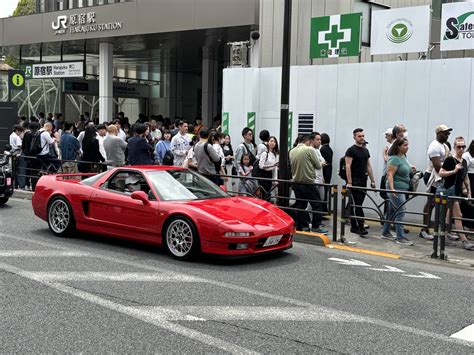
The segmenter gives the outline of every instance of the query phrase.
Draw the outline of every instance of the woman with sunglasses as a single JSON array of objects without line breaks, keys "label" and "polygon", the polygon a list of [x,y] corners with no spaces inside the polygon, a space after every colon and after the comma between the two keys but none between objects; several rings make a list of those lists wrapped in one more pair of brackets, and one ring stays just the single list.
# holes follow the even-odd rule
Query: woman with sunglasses
[{"label": "woman with sunglasses", "polygon": [[[465,141],[463,137],[457,137],[454,141],[454,151],[453,155],[447,158],[444,162],[438,174],[444,179],[444,183],[441,189],[444,195],[451,196],[462,196],[464,185],[468,198],[471,198],[471,192],[469,180],[467,173],[468,169],[466,160],[462,158],[466,147]],[[458,218],[462,218],[459,201],[454,201],[453,206],[452,215],[455,219],[454,220],[455,227],[458,231],[463,229],[462,221]],[[464,249],[474,251],[474,243],[471,243],[466,237],[464,233],[458,233]]]}]

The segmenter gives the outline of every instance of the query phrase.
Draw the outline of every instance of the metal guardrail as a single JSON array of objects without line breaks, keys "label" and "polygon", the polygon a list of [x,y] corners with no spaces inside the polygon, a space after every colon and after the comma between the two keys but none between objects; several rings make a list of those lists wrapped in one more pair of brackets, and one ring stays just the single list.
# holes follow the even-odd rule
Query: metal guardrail
[{"label": "metal guardrail", "polygon": [[[427,224],[406,221],[400,222],[394,220],[402,213],[406,215],[411,215],[427,217],[427,214],[423,212],[409,211],[403,211],[402,209],[410,202],[416,198],[420,198],[423,197],[428,199],[429,203],[432,203],[434,199],[434,195],[429,193],[405,191],[401,191],[397,190],[393,191],[384,189],[353,186],[343,186],[341,190],[342,197],[341,220],[341,239],[344,241],[345,230],[346,222],[352,219],[359,220],[365,220],[383,223],[397,224],[418,227],[427,229],[433,226],[433,223],[429,217]],[[396,208],[391,215],[386,217],[385,209],[390,201],[384,199],[379,204],[371,193],[375,194],[380,192],[385,193],[392,193],[409,195],[406,201]],[[364,206],[354,204],[351,197],[352,196],[351,191],[360,191],[364,193],[370,204]],[[351,215],[350,210],[353,208],[360,208],[363,210],[369,210],[376,213],[377,218],[371,217],[360,217],[355,215]]]}]

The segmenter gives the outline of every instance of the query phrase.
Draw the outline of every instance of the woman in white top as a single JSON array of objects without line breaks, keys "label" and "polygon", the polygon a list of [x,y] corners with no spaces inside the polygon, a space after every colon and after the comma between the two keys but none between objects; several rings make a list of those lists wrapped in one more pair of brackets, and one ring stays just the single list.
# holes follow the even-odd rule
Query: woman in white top
[{"label": "woman in white top", "polygon": [[[279,163],[279,159],[278,142],[276,137],[271,136],[268,141],[267,146],[267,150],[263,151],[260,156],[259,163],[259,167],[262,172],[261,177],[269,179],[277,179],[277,170]],[[268,180],[260,180],[259,183],[267,194],[271,189],[272,185],[272,181]]]},{"label": "woman in white top", "polygon": [[222,147],[223,142],[224,144],[224,134],[220,132],[215,132],[212,136],[212,145],[217,154],[220,158],[221,160],[221,164],[220,171],[215,170],[217,174],[225,175],[225,168],[224,170],[225,162],[225,158],[224,153]]},{"label": "woman in white top", "polygon": [[261,154],[267,150],[267,146],[269,138],[270,138],[270,134],[268,130],[263,130],[259,133],[259,137],[261,141],[261,143],[257,145],[256,158],[259,159],[260,159]]},{"label": "woman in white top", "polygon": [[472,140],[467,150],[466,151],[462,156],[463,159],[466,160],[468,169],[468,174],[471,188],[474,188],[474,140]]}]

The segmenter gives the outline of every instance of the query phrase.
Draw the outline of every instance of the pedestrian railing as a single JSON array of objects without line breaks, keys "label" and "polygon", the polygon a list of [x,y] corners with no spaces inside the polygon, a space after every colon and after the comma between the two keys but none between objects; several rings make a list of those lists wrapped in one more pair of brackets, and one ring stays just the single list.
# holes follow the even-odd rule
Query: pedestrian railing
[{"label": "pedestrian railing", "polygon": [[[428,229],[434,224],[425,212],[411,211],[405,210],[406,206],[412,201],[416,199],[426,199],[428,204],[432,204],[434,200],[434,195],[429,193],[405,191],[394,191],[382,189],[353,186],[343,186],[341,190],[342,198],[340,227],[341,239],[344,242],[346,224],[352,219],[358,221],[363,220],[378,222],[382,224],[386,223],[412,226]],[[389,194],[387,193],[403,194],[407,196],[406,200],[398,206],[394,206],[390,200],[382,198],[379,202],[375,195],[381,193]],[[422,219],[429,221],[426,224],[407,220],[400,222],[395,220],[401,215],[422,216]],[[368,202],[364,205],[356,205],[352,196],[354,191],[356,191],[365,195],[364,201]],[[362,217],[350,212],[358,208],[363,211],[371,211],[371,215]]]},{"label": "pedestrian railing", "polygon": [[[454,216],[453,212],[455,203],[459,204],[461,211],[464,204],[467,208],[465,210],[474,209],[474,199],[470,198],[451,196],[445,196],[441,194],[436,196],[436,200],[440,207],[438,210],[438,214],[435,218],[435,239],[433,245],[433,253],[432,257],[438,257],[438,246],[439,248],[439,258],[443,260],[447,260],[447,255],[445,250],[446,242],[446,238],[448,238],[448,234],[463,234],[467,237],[474,237],[474,228],[464,228],[465,223],[474,226],[474,218],[462,216],[463,217]],[[461,229],[457,228],[456,223],[459,227],[459,221],[461,224]]]},{"label": "pedestrian railing", "polygon": [[41,176],[52,174],[61,174],[82,172],[87,173],[98,173],[107,170],[107,165],[104,163],[73,160],[67,160],[50,157],[43,159],[37,157],[33,157],[20,155],[20,156],[11,156],[11,165],[14,176],[15,187],[22,186],[30,186],[34,190],[37,182]]}]

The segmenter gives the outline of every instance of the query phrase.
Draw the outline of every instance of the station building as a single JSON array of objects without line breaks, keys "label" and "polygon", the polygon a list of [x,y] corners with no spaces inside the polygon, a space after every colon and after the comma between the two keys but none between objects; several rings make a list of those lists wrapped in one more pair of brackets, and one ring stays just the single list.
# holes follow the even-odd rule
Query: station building
[{"label": "station building", "polygon": [[[208,125],[211,119],[222,112],[223,69],[229,66],[279,67],[281,63],[284,0],[36,0],[36,14],[32,15],[0,19],[0,53],[5,58],[12,58],[25,66],[36,63],[83,62],[82,77],[31,79],[23,92],[13,92],[13,99],[19,102],[19,114],[30,115],[42,112],[65,112],[68,119],[74,119],[83,112],[99,113],[101,121],[110,120],[116,112],[123,111],[134,121],[139,112],[192,119],[200,114]],[[450,0],[380,0],[376,1],[354,0],[292,0],[292,13],[291,65],[300,66],[406,60],[418,60],[421,54],[370,56],[369,32],[371,12],[382,9],[430,4],[433,12],[432,45],[427,55],[431,58],[441,58],[438,45],[441,4]],[[363,12],[362,49],[360,57],[314,60],[309,59],[310,21],[312,17],[350,12]],[[245,53],[236,53],[229,44],[244,41]],[[234,61],[235,54],[246,56],[244,62]],[[2,101],[7,99],[7,88],[3,84]],[[465,52],[449,54],[458,57],[471,55]],[[3,70],[3,82],[6,76]]]}]

